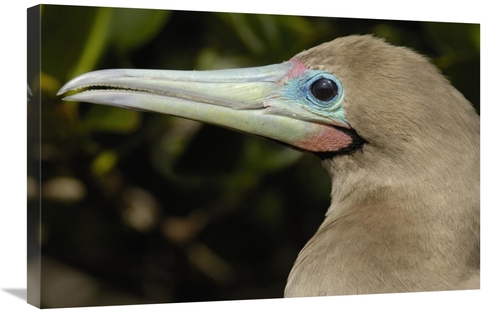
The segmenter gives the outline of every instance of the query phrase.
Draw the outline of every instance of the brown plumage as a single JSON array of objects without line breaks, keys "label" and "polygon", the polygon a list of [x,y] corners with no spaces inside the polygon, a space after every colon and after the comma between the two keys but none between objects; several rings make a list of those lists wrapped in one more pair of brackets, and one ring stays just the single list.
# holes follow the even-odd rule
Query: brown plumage
[{"label": "brown plumage", "polygon": [[290,273],[285,292],[286,297],[465,289],[479,289],[479,118],[470,104],[427,59],[405,47],[396,47],[370,36],[351,36],[334,40],[298,54],[297,58],[310,68],[330,71],[341,81],[345,89],[344,109],[347,120],[356,132],[367,141],[362,150],[350,155],[341,155],[322,161],[332,180],[332,199],[324,220],[317,232],[301,251]]}]

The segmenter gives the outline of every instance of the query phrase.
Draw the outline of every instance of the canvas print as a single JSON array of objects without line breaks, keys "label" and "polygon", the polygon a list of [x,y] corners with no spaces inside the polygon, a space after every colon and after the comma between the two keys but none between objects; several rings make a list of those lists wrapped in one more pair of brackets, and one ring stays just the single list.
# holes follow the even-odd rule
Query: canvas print
[{"label": "canvas print", "polygon": [[275,15],[48,5],[39,5],[28,10],[28,303],[44,308],[369,294],[479,289],[479,281],[479,75],[480,25],[476,24]]}]

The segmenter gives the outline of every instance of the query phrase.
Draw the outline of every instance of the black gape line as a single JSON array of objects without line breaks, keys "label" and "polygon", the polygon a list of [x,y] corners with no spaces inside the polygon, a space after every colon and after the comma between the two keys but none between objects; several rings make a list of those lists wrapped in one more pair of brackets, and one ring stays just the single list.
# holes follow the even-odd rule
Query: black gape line
[{"label": "black gape line", "polygon": [[313,154],[319,157],[322,161],[327,159],[331,159],[338,155],[350,155],[362,150],[365,144],[369,143],[363,138],[353,129],[348,129],[336,126],[332,126],[343,133],[347,135],[352,139],[352,143],[348,146],[341,149],[337,151],[317,152],[313,152]]},{"label": "black gape line", "polygon": [[311,153],[319,157],[322,161],[327,159],[331,159],[336,156],[341,155],[350,155],[355,153],[359,151],[363,152],[364,145],[369,143],[365,139],[358,135],[354,129],[346,129],[341,127],[331,126],[347,135],[352,139],[352,143],[348,146],[337,151],[315,152],[304,150],[283,142],[265,137],[261,136],[256,136],[258,137],[275,142],[288,147],[294,150],[306,153],[310,152]]}]

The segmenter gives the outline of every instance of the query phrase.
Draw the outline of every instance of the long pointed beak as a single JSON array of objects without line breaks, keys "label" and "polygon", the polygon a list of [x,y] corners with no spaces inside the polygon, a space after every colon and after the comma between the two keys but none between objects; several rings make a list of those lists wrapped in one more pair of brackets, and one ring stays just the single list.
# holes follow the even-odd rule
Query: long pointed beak
[{"label": "long pointed beak", "polygon": [[344,122],[313,115],[299,106],[283,92],[283,85],[309,70],[299,61],[293,59],[284,63],[262,67],[209,71],[177,71],[126,69],[103,70],[88,73],[75,78],[64,85],[57,94],[59,95],[71,90],[98,86],[112,89],[89,90],[66,97],[64,100],[86,102],[162,113],[204,122],[264,137],[290,145],[299,149],[314,152],[333,152],[339,150],[339,143],[346,144],[350,139],[338,131],[338,127],[349,128]]}]

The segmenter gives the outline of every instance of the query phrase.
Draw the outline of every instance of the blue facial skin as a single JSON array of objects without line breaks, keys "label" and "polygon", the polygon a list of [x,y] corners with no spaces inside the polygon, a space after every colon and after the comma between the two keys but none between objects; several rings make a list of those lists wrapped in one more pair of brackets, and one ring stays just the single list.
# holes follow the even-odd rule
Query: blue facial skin
[{"label": "blue facial skin", "polygon": [[[309,70],[302,75],[290,81],[282,87],[284,96],[293,101],[300,108],[318,116],[331,120],[341,122],[347,125],[349,125],[346,120],[342,104],[344,95],[343,86],[337,78],[328,72],[317,70]],[[321,78],[325,78],[331,80],[337,85],[338,91],[336,95],[330,101],[323,101],[316,98],[311,91],[312,85]]]}]

